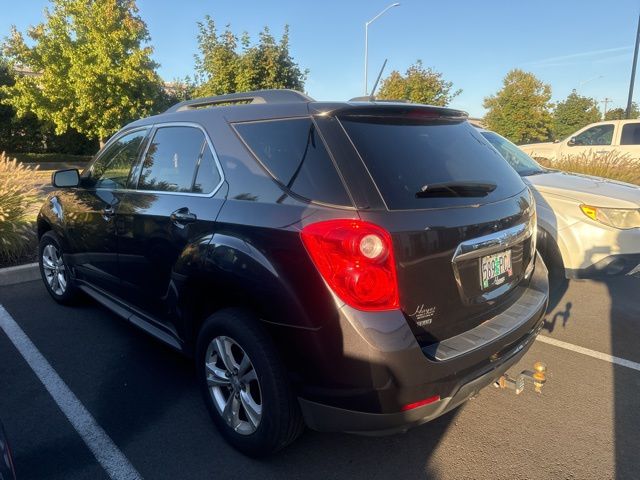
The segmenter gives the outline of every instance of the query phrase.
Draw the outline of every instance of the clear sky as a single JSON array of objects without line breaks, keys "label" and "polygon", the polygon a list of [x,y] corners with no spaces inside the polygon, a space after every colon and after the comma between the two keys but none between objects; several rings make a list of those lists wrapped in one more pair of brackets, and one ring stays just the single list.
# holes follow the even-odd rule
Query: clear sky
[{"label": "clear sky", "polygon": [[[640,2],[636,0],[487,0],[483,1],[461,0],[401,0],[401,5],[390,10],[369,27],[369,79],[372,84],[384,59],[388,58],[387,73],[394,69],[403,70],[417,59],[439,71],[464,92],[450,106],[467,110],[473,116],[483,116],[482,98],[497,91],[506,72],[515,67],[530,71],[552,86],[554,100],[563,99],[574,87],[580,93],[602,100],[606,97],[613,99],[609,107],[624,106],[626,102]],[[250,1],[192,0],[138,0],[140,14],[147,24],[151,35],[155,60],[161,65],[159,73],[166,80],[193,74],[194,63],[193,56],[197,51],[196,22],[209,13],[220,27],[229,24],[237,34],[247,30],[254,38],[264,25],[268,25],[276,35],[280,35],[285,24],[290,24],[291,53],[300,66],[310,71],[306,86],[307,93],[319,100],[342,100],[363,94],[364,44],[364,24],[393,0]],[[41,20],[47,0],[0,0],[0,37],[6,37],[12,24],[22,31]],[[635,99],[640,99],[640,77],[636,86]]]}]

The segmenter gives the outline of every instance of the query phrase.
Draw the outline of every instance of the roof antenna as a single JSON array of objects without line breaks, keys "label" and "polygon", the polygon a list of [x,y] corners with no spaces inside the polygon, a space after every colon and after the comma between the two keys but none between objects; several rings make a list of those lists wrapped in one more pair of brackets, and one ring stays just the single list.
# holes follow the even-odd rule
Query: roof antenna
[{"label": "roof antenna", "polygon": [[375,98],[374,94],[376,90],[378,84],[387,62],[388,59],[385,59],[377,77],[370,94],[369,97],[369,101],[373,101]]}]

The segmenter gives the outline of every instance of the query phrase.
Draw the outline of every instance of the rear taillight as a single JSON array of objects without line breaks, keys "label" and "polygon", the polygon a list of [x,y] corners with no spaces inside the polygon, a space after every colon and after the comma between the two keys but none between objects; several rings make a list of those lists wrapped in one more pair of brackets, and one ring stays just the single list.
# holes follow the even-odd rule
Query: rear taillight
[{"label": "rear taillight", "polygon": [[397,280],[391,237],[387,231],[374,224],[358,220],[330,220],[309,225],[303,228],[301,236],[305,246],[314,264],[331,289],[347,304],[360,310],[378,311],[395,309],[399,307]]}]

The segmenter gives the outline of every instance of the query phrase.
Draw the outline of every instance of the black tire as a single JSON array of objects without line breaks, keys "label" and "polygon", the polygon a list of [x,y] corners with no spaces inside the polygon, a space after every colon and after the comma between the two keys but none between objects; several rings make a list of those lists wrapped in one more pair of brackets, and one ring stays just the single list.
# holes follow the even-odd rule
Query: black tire
[{"label": "black tire", "polygon": [[[40,239],[38,252],[39,254],[39,266],[42,279],[47,290],[53,299],[60,304],[72,304],[77,298],[79,293],[74,283],[69,269],[64,260],[64,252],[61,240],[54,232],[48,231]],[[58,254],[60,261],[56,271],[62,274],[67,281],[63,289],[56,288],[55,281],[52,286],[50,280],[53,277],[51,268],[46,268],[45,263],[45,257],[50,258],[49,252],[51,252],[50,248],[54,249]],[[60,281],[56,279],[58,282],[58,288],[60,285]]]},{"label": "black tire", "polygon": [[[299,405],[290,385],[286,371],[270,337],[252,313],[241,309],[225,309],[217,312],[208,318],[203,325],[198,336],[196,355],[197,373],[204,400],[214,422],[225,439],[239,451],[249,456],[258,457],[272,454],[292,443],[303,431],[304,425]],[[247,355],[256,373],[261,403],[261,417],[257,427],[249,423],[249,416],[245,414],[249,430],[256,429],[251,433],[240,433],[227,422],[216,405],[213,392],[216,387],[208,386],[206,362],[219,357],[210,355],[216,338],[231,339],[236,345],[232,348],[241,347],[237,351],[239,356]],[[218,387],[218,394],[223,395],[228,391],[231,399],[231,387]],[[245,393],[249,386],[243,385]]]}]

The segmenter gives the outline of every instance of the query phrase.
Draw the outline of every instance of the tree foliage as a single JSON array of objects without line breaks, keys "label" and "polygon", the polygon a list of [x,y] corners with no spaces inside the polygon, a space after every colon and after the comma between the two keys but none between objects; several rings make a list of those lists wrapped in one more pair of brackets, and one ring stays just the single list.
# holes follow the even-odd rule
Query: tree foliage
[{"label": "tree foliage", "polygon": [[494,95],[484,99],[484,106],[488,111],[484,118],[487,128],[491,129],[504,136],[513,142],[519,144],[537,141],[543,141],[549,139],[553,126],[553,117],[551,113],[551,87],[538,79],[533,74],[517,69],[513,69],[505,76],[502,88]]},{"label": "tree foliage", "polygon": [[[617,108],[611,109],[606,112],[603,120],[620,120],[626,118],[626,109],[621,107]],[[630,119],[635,119],[640,118],[640,110],[635,102],[632,102],[630,115]]]},{"label": "tree foliage", "polygon": [[428,67],[424,68],[421,60],[417,60],[415,64],[409,66],[403,75],[397,71],[393,71],[383,80],[377,97],[382,99],[393,100],[405,100],[416,103],[429,104],[439,106],[446,106],[457,96],[463,91],[459,89],[452,92],[453,82],[445,81],[442,77],[442,73],[437,72]]},{"label": "tree foliage", "polygon": [[601,120],[601,113],[598,107],[598,103],[595,99],[579,95],[575,90],[563,101],[557,104],[554,113],[554,136],[559,139],[564,138],[587,125]]},{"label": "tree foliage", "polygon": [[144,45],[150,40],[146,25],[138,15],[135,0],[52,0],[51,9],[45,10],[45,21],[27,30],[28,41],[13,26],[11,34],[4,46],[4,52],[12,65],[29,69],[35,75],[18,75],[14,85],[1,87],[6,97],[3,101],[14,108],[20,117],[32,111],[38,118],[54,123],[57,133],[62,133],[72,128],[90,137],[104,139],[130,120],[151,113],[162,84],[155,71],[156,65],[151,59],[152,48]]},{"label": "tree foliage", "polygon": [[[25,113],[22,117],[18,117],[12,106],[2,104],[3,94],[0,90],[0,151],[5,151],[15,153],[25,152],[38,153],[52,152],[70,154],[94,154],[97,148],[97,142],[89,139],[72,128],[60,135],[55,135],[55,127],[51,122],[40,120],[31,112]],[[5,86],[12,87],[15,83],[15,76],[9,65],[0,56],[0,87]]]},{"label": "tree foliage", "polygon": [[245,32],[239,37],[233,33],[228,24],[223,32],[219,33],[214,21],[210,16],[206,16],[204,21],[198,23],[198,40],[200,53],[196,57],[197,86],[194,93],[196,97],[215,95],[261,89],[275,89],[288,88],[303,91],[307,72],[299,67],[289,52],[289,27],[285,26],[283,35],[278,42],[266,26],[259,35],[257,43],[252,44],[249,34]]}]

